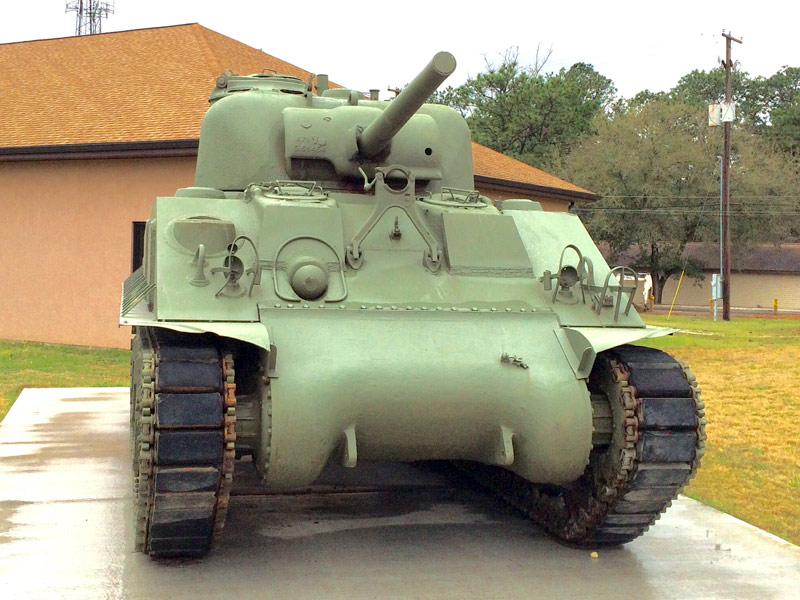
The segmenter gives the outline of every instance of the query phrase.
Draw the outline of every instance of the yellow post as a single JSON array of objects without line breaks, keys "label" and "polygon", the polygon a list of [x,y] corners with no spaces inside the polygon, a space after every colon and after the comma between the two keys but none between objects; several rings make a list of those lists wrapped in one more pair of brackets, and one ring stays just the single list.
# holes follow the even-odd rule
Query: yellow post
[{"label": "yellow post", "polygon": [[778,311],[778,300],[776,297],[773,301],[773,309],[774,315],[776,315],[777,317]]},{"label": "yellow post", "polygon": [[677,296],[679,292],[682,281],[685,271],[682,271],[681,275],[679,279],[675,294],[674,295],[669,311],[667,319],[668,321],[671,316],[671,315]]}]

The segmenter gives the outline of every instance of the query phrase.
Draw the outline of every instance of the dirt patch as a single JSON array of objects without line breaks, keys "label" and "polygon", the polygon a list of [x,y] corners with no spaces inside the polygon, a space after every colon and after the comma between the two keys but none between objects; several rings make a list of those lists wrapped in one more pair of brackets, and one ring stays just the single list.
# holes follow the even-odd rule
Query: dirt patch
[{"label": "dirt patch", "polygon": [[22,507],[32,503],[21,501],[2,501],[0,504],[0,544],[10,541],[8,534],[14,527],[12,520],[14,514]]}]

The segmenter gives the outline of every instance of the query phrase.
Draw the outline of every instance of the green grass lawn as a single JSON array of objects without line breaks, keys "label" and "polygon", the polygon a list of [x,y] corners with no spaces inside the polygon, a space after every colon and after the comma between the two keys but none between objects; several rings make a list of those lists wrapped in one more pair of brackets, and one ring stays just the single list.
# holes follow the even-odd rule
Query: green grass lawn
[{"label": "green grass lawn", "polygon": [[24,387],[72,387],[129,386],[129,354],[127,350],[93,348],[0,340],[0,420],[3,418]]},{"label": "green grass lawn", "polygon": [[793,346],[800,345],[800,320],[741,317],[734,316],[730,322],[724,322],[721,318],[715,322],[709,316],[697,316],[675,315],[669,318],[665,315],[651,315],[646,313],[642,315],[647,324],[682,329],[680,334],[664,338],[657,338],[642,345],[661,348],[666,350],[670,348],[715,348],[719,349],[732,348],[756,348],[764,346]]}]

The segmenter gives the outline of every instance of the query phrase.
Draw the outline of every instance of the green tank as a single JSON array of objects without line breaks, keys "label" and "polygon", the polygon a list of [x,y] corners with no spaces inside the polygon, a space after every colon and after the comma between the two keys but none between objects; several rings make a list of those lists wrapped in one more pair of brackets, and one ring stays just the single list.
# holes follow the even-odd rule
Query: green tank
[{"label": "green tank", "polygon": [[475,190],[470,135],[465,119],[448,107],[424,102],[456,67],[453,56],[441,51],[392,102],[369,100],[358,91],[328,87],[325,76],[306,82],[291,76],[223,74],[216,82],[200,137],[195,186],[156,199],[144,235],[143,265],[123,283],[120,324],[132,326],[131,421],[137,550],[156,556],[202,555],[219,539],[224,525],[236,459],[249,454],[268,492],[284,492],[310,485],[329,461],[353,468],[360,461],[445,461],[515,506],[553,535],[576,546],[620,545],[645,532],[695,472],[704,448],[703,409],[696,380],[682,363],[659,351],[628,344],[673,331],[645,326],[632,306],[636,274],[626,267],[610,268],[575,214],[542,211],[539,203],[521,198],[494,202]]}]

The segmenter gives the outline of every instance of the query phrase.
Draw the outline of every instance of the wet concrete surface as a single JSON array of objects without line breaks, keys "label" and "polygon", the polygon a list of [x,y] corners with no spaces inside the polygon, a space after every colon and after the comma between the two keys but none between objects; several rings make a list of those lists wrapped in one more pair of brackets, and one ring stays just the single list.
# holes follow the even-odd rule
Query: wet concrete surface
[{"label": "wet concrete surface", "polygon": [[649,533],[620,549],[599,551],[598,557],[557,544],[529,522],[484,495],[449,484],[432,471],[406,466],[363,465],[354,471],[332,469],[306,494],[263,496],[248,464],[240,463],[222,546],[202,560],[155,561],[133,551],[132,500],[130,488],[127,389],[25,390],[0,427],[0,599],[57,599],[356,598],[481,598],[800,599],[800,548],[687,498],[680,498]]}]

